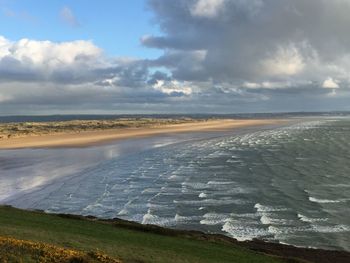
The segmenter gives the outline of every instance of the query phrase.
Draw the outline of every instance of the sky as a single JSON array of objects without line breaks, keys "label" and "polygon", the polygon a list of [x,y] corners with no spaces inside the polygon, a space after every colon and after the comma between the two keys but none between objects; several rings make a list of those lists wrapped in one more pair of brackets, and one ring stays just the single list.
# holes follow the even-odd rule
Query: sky
[{"label": "sky", "polygon": [[350,36],[348,32],[350,24],[350,0],[140,0],[124,1],[102,0],[98,1],[70,0],[0,0],[0,115],[34,114],[165,113],[229,113],[262,112],[320,111],[350,110]]}]

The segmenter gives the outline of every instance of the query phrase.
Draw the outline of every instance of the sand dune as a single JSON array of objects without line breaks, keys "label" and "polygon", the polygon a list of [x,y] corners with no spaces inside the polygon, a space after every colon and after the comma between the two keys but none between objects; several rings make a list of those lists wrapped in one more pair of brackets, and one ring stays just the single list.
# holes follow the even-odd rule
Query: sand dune
[{"label": "sand dune", "polygon": [[122,128],[103,130],[75,132],[73,133],[68,132],[59,134],[53,134],[23,137],[0,140],[0,149],[34,148],[57,147],[79,147],[92,145],[100,143],[104,143],[115,140],[127,139],[131,138],[151,136],[164,134],[186,132],[215,131],[225,130],[249,126],[274,124],[280,121],[278,120],[251,120],[237,120],[225,119],[223,120],[213,120],[190,122],[179,124],[172,124],[160,126],[135,128]]}]

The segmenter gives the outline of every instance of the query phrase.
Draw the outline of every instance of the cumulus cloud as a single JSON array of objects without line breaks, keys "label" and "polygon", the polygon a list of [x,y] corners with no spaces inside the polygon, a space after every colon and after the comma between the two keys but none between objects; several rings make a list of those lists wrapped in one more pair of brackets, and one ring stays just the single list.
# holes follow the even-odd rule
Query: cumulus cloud
[{"label": "cumulus cloud", "polygon": [[40,41],[28,39],[21,39],[17,41],[12,41],[0,36],[0,112],[3,113],[16,111],[27,112],[26,108],[41,110],[44,107],[62,109],[68,107],[80,107],[90,109],[110,110],[116,108],[123,111],[122,105],[135,105],[145,103],[154,103],[165,102],[173,97],[189,96],[189,90],[173,80],[162,87],[149,83],[151,76],[147,61],[133,58],[122,57],[116,58],[106,56],[101,48],[97,47],[92,41],[86,41],[82,40],[69,42],[62,42]]},{"label": "cumulus cloud", "polygon": [[93,70],[102,66],[103,61],[101,59],[102,51],[90,41],[79,41],[56,43],[48,41],[39,41],[27,39],[22,39],[16,42],[12,42],[2,37],[0,39],[0,71],[1,81],[42,81],[55,82],[73,81],[82,78],[90,78]]},{"label": "cumulus cloud", "polygon": [[184,95],[188,95],[192,94],[193,91],[192,88],[184,83],[179,83],[178,81],[174,81],[166,82],[163,80],[157,80],[153,87],[157,90],[159,90],[164,93],[166,94],[170,94],[175,95],[173,94]]},{"label": "cumulus cloud", "polygon": [[332,80],[334,79],[330,77],[326,79],[323,83],[322,87],[324,88],[335,89],[339,88],[339,86],[335,80]]}]

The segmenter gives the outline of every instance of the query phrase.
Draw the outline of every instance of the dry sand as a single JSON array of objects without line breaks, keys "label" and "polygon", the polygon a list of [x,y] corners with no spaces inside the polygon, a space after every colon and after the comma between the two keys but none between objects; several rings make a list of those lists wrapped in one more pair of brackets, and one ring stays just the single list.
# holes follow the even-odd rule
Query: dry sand
[{"label": "dry sand", "polygon": [[82,147],[117,140],[166,134],[185,132],[216,131],[222,131],[242,127],[273,124],[278,122],[281,120],[236,120],[226,119],[224,120],[211,120],[199,122],[166,125],[158,127],[134,128],[129,128],[111,129],[99,131],[85,131],[78,133],[70,133],[23,137],[0,140],[0,149],[36,148],[57,147]]}]

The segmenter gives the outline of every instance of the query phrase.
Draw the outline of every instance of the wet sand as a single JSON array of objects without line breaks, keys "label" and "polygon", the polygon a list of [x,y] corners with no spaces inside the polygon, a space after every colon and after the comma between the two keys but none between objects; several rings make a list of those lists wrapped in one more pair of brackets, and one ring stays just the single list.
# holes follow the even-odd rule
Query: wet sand
[{"label": "wet sand", "polygon": [[69,133],[35,136],[30,136],[0,140],[0,149],[38,148],[57,147],[80,147],[89,146],[112,141],[126,139],[152,136],[166,134],[188,132],[219,131],[227,130],[244,127],[275,124],[282,121],[280,120],[263,119],[255,120],[240,120],[224,119],[222,120],[210,120],[203,122],[198,122],[166,125],[162,126],[142,128],[129,128],[111,129],[99,131],[83,131],[79,133]]}]

